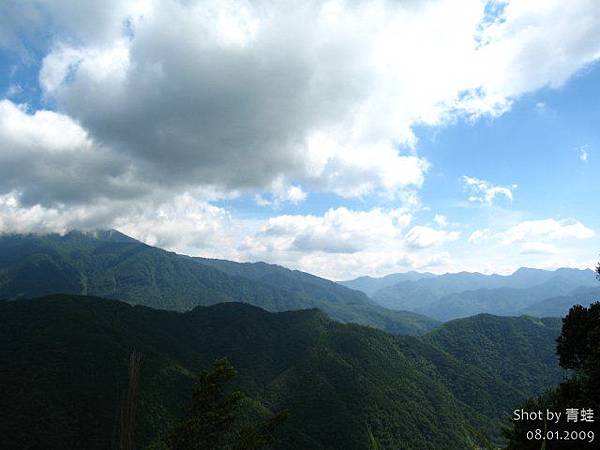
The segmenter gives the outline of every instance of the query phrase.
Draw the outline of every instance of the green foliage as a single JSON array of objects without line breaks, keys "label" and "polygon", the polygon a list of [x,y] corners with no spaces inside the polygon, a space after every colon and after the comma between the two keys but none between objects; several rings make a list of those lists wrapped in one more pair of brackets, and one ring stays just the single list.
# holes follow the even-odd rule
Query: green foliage
[{"label": "green foliage", "polygon": [[485,434],[478,430],[472,427],[468,426],[467,428],[471,433],[475,442],[470,445],[470,450],[484,450],[482,449],[491,450],[495,450],[499,447],[495,447],[490,441]]},{"label": "green foliage", "polygon": [[239,390],[225,395],[223,386],[237,374],[227,359],[220,359],[214,365],[211,371],[202,371],[192,391],[192,403],[188,417],[174,429],[169,439],[169,443],[173,450],[192,450],[199,449],[214,450],[225,447],[231,436],[235,418],[234,414],[243,398],[243,394]]},{"label": "green foliage", "polygon": [[273,432],[276,426],[281,424],[287,413],[280,413],[257,425],[240,425],[243,403],[246,397],[241,391],[225,392],[226,384],[235,377],[236,371],[226,357],[216,361],[211,369],[202,371],[193,389],[192,396],[192,403],[186,419],[176,426],[169,436],[169,447],[174,450],[259,450],[273,443]]},{"label": "green foliage", "polygon": [[480,367],[488,373],[498,377],[526,396],[536,395],[561,381],[566,373],[558,366],[558,360],[552,343],[560,333],[561,320],[557,318],[534,319],[529,317],[501,317],[482,314],[473,317],[451,321],[428,334],[426,338],[463,362]]},{"label": "green foliage", "polygon": [[[579,305],[573,306],[563,321],[562,331],[557,341],[556,350],[560,359],[560,366],[570,370],[571,377],[556,388],[552,389],[537,397],[528,399],[521,407],[525,410],[534,411],[558,411],[564,415],[567,408],[584,409],[591,409],[597,414],[600,409],[600,347],[600,302],[592,304],[589,308]],[[508,440],[507,450],[526,450],[539,448],[540,441],[528,440],[526,436],[527,431],[541,427],[538,421],[523,421],[513,421],[512,427],[507,427],[505,434]],[[596,416],[594,422],[568,422],[563,419],[558,424],[544,423],[544,430],[558,431],[560,436],[565,432],[594,431],[598,438],[600,430]],[[591,444],[580,440],[544,440],[543,445],[548,449],[563,449],[567,450],[597,447],[597,441]]]},{"label": "green foliage", "polygon": [[381,447],[378,441],[374,436],[370,428],[367,428],[369,444],[369,450],[381,450]]},{"label": "green foliage", "polygon": [[[127,360],[132,347],[145,355],[141,368],[135,442],[141,448],[163,449],[172,429],[186,417],[185,407],[189,402],[198,371],[225,355],[240,373],[227,384],[257,400],[241,400],[240,425],[253,429],[273,416],[273,411],[290,410],[290,416],[275,432],[278,450],[366,450],[373,447],[368,428],[381,449],[450,450],[469,447],[473,441],[469,425],[497,441],[497,430],[509,410],[525,397],[521,392],[485,368],[460,359],[444,349],[442,343],[409,336],[392,336],[372,328],[334,323],[316,309],[273,314],[241,303],[225,303],[181,313],[149,309],[101,298],[62,296],[0,303],[0,380],[4,401],[12,407],[0,419],[0,433],[6,448],[50,449],[83,448],[91,450],[111,448],[118,411],[127,382]],[[485,321],[473,321],[471,333],[489,326]],[[539,339],[538,347],[552,347],[554,337],[545,343]],[[530,322],[518,323],[524,327],[532,326]]]},{"label": "green foliage", "polygon": [[567,369],[572,369],[582,376],[596,379],[600,381],[600,302],[592,304],[589,308],[578,305],[573,306],[568,314],[563,321],[562,331],[557,341],[557,352],[560,357],[560,365]]}]

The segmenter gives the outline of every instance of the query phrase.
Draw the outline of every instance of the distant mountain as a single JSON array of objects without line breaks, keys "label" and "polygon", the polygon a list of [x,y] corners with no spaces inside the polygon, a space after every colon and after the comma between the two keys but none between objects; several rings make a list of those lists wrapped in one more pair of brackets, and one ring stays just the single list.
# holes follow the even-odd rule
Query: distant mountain
[{"label": "distant mountain", "polygon": [[408,272],[391,274],[381,277],[376,277],[364,276],[345,281],[339,281],[338,283],[347,287],[361,291],[370,296],[380,289],[391,286],[404,281],[416,281],[425,278],[431,278],[436,276],[430,273],[423,273],[412,271]]},{"label": "distant mountain", "polygon": [[0,384],[3,388],[3,402],[11,407],[0,421],[1,440],[6,448],[83,449],[91,450],[113,448],[119,409],[127,383],[127,360],[133,347],[143,354],[141,369],[135,442],[138,449],[146,447],[180,417],[190,398],[193,375],[220,357],[227,356],[239,372],[236,384],[261,402],[261,407],[271,410],[289,409],[290,415],[279,436],[278,450],[370,450],[368,438],[369,428],[382,447],[426,450],[473,448],[472,427],[498,441],[498,430],[516,404],[546,386],[557,375],[555,361],[547,356],[552,353],[557,332],[552,322],[482,316],[446,324],[426,337],[394,336],[364,326],[337,324],[316,310],[274,313],[240,303],[225,303],[181,313],[132,306],[113,300],[62,295],[30,300],[0,302]]},{"label": "distant mountain", "polygon": [[498,275],[486,275],[475,273],[460,272],[462,273],[451,273],[429,278],[425,278],[413,281],[403,281],[376,291],[371,297],[378,303],[391,309],[399,309],[414,310],[424,307],[445,296],[455,293],[484,288],[499,287],[502,277]]},{"label": "distant mountain", "polygon": [[592,303],[600,300],[600,288],[580,288],[567,295],[554,297],[545,299],[536,303],[530,305],[520,310],[520,314],[525,314],[537,317],[565,317],[572,305],[578,304],[587,307]]},{"label": "distant mountain", "polygon": [[308,274],[262,263],[246,264],[189,257],[146,245],[114,230],[95,232],[71,232],[64,235],[0,235],[0,298],[13,299],[59,293],[91,295],[124,300],[129,303],[183,312],[197,306],[236,301],[255,305],[270,311],[280,311],[319,308],[336,320],[373,326],[397,334],[420,334],[434,328],[439,322],[415,313],[387,310],[371,300],[363,293]]},{"label": "distant mountain", "polygon": [[572,280],[562,275],[558,275],[536,286],[525,288],[518,288],[504,287],[492,289],[485,288],[472,291],[466,291],[445,296],[422,308],[417,309],[420,313],[429,315],[434,318],[443,321],[470,316],[481,313],[487,313],[496,315],[513,316],[525,313],[525,308],[541,300],[563,294],[569,294],[578,287],[579,280]]},{"label": "distant mountain", "polygon": [[[415,281],[405,281],[381,289],[372,294],[371,298],[386,308],[419,312],[428,311],[437,311],[436,316],[445,320],[485,312],[500,314],[513,314],[521,308],[544,298],[565,294],[579,287],[593,287],[598,285],[593,270],[582,270],[566,268],[551,271],[523,268],[508,276],[461,272],[420,279]],[[531,289],[530,291],[516,291]]]}]

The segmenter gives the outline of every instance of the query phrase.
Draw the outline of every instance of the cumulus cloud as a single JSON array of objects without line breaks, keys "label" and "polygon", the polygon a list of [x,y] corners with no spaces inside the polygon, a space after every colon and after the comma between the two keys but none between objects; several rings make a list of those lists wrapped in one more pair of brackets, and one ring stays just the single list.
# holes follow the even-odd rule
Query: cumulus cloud
[{"label": "cumulus cloud", "polygon": [[[203,184],[226,190],[265,189],[279,177],[290,179],[290,186],[304,185],[310,190],[323,190],[345,196],[360,196],[379,191],[390,193],[421,186],[429,163],[414,153],[401,150],[415,147],[414,124],[438,125],[457,115],[477,116],[503,113],[517,96],[544,86],[560,86],[573,73],[599,57],[598,29],[591,1],[571,2],[566,10],[559,1],[509,2],[494,10],[478,0],[465,0],[458,10],[452,0],[423,2],[347,1],[311,1],[293,5],[275,2],[133,1],[26,1],[9,1],[2,7],[15,21],[5,29],[5,46],[26,35],[21,44],[27,47],[37,30],[53,30],[54,42],[46,49],[39,80],[47,99],[83,127],[93,140],[111,148],[144,175],[141,182],[161,186],[176,184],[185,189]],[[302,194],[293,188],[290,197],[298,199]]]},{"label": "cumulus cloud", "polygon": [[413,227],[406,231],[413,219],[412,214],[403,209],[390,209],[374,208],[363,212],[341,207],[329,209],[322,215],[283,215],[270,218],[258,225],[256,231],[248,235],[239,249],[241,258],[247,260],[268,260],[335,279],[345,279],[361,274],[381,275],[389,272],[411,270],[427,270],[447,267],[451,259],[447,251],[438,248],[444,243],[457,239],[459,233],[434,230],[426,227]]},{"label": "cumulus cloud", "polygon": [[440,247],[459,238],[459,233],[419,226],[409,227],[413,219],[412,214],[404,209],[390,209],[374,208],[363,212],[341,207],[327,210],[323,215],[284,215],[270,218],[261,225],[255,233],[247,237],[240,251],[250,260],[262,259],[266,256],[282,264],[322,274],[337,279],[352,277],[357,273],[381,274],[397,271],[446,267],[450,260],[449,254]]},{"label": "cumulus cloud", "polygon": [[564,220],[548,219],[542,220],[536,220],[526,221],[516,224],[500,234],[501,239],[508,244],[530,240],[534,240],[555,241],[569,239],[587,239],[595,236],[595,232],[577,220],[562,219]]},{"label": "cumulus cloud", "polygon": [[20,202],[25,206],[38,204],[46,206],[90,204],[103,198],[120,199],[133,199],[141,195],[145,189],[144,184],[136,175],[137,169],[132,166],[126,157],[94,141],[85,130],[69,116],[51,111],[41,110],[30,114],[23,105],[17,105],[8,100],[0,100],[0,194],[18,193]]},{"label": "cumulus cloud", "polygon": [[269,189],[270,192],[266,194],[256,196],[256,203],[261,206],[270,206],[276,208],[280,207],[282,204],[286,203],[297,204],[303,202],[307,197],[307,193],[303,190],[301,186],[295,185],[291,185],[285,181],[283,177],[278,177],[272,184]]},{"label": "cumulus cloud", "polygon": [[149,205],[136,209],[125,215],[118,217],[113,221],[112,226],[127,234],[148,244],[188,254],[235,259],[239,259],[237,248],[242,235],[245,231],[245,223],[234,220],[228,211],[197,198],[191,193],[184,193],[163,204]]},{"label": "cumulus cloud", "polygon": [[[236,230],[239,223],[211,199],[250,194],[258,203],[276,208],[288,203],[299,204],[318,191],[346,198],[380,198],[414,210],[431,164],[419,154],[415,126],[439,126],[460,118],[502,115],[520,95],[545,87],[559,87],[575,73],[600,58],[600,20],[594,0],[571,1],[568,7],[558,0],[491,2],[442,0],[425,1],[343,0],[297,2],[170,0],[157,1],[93,0],[8,0],[0,3],[0,46],[20,54],[23,64],[40,63],[39,81],[44,109],[34,110],[6,99],[0,102],[0,202],[2,230],[61,230],[65,228],[114,225],[156,244],[189,251],[205,251],[209,241],[236,250],[239,236],[249,236],[239,255],[300,260],[305,267],[334,255],[348,267],[392,267],[443,264],[447,256],[429,251],[459,237],[454,233],[418,225],[405,232],[411,217],[405,210],[376,209],[361,212],[337,207],[322,215],[276,216],[250,231],[225,233],[218,228]],[[512,199],[514,187],[498,186],[468,176],[464,179],[475,202],[489,204],[501,197]],[[185,244],[173,230],[178,222],[186,233],[198,235]],[[435,221],[439,228],[446,227],[440,215]]]},{"label": "cumulus cloud", "polygon": [[111,204],[109,209],[98,206],[89,209],[84,206],[70,207],[59,206],[55,207],[45,207],[38,204],[26,207],[21,205],[18,193],[11,192],[0,196],[0,233],[64,233],[71,229],[86,229],[100,227],[107,224],[106,213],[112,218],[115,212],[115,205]]},{"label": "cumulus cloud", "polygon": [[166,199],[149,198],[144,201],[133,203],[121,200],[102,200],[91,207],[86,205],[65,205],[45,206],[37,204],[32,206],[23,205],[18,194],[14,192],[0,195],[0,233],[64,233],[72,229],[91,230],[114,228],[146,243],[179,252],[217,256],[217,252],[224,257],[237,258],[236,248],[247,225],[242,221],[235,221],[227,210],[210,204],[199,195],[188,192]]},{"label": "cumulus cloud", "polygon": [[561,267],[569,267],[590,268],[595,266],[594,256],[590,252],[590,241],[596,234],[593,230],[576,219],[549,219],[517,221],[503,225],[497,224],[492,225],[488,228],[482,228],[474,230],[467,241],[471,244],[461,256],[459,265],[468,270],[482,270],[488,273],[511,273],[519,267],[534,267],[550,269],[555,269]]},{"label": "cumulus cloud", "polygon": [[571,219],[560,219],[548,218],[550,219],[533,220],[523,221],[515,224],[502,231],[493,231],[488,228],[475,230],[470,236],[468,242],[475,243],[494,241],[504,244],[511,244],[520,243],[524,244],[524,249],[529,250],[533,252],[535,249],[550,248],[549,242],[557,241],[582,240],[591,238],[596,235],[595,231],[589,228],[579,221]]},{"label": "cumulus cloud", "polygon": [[[359,39],[331,21],[318,5],[273,10],[263,17],[249,4],[234,1],[229,9],[213,3],[192,2],[188,4],[162,2],[131,22],[132,35],[98,46],[71,46],[59,42],[44,59],[40,80],[47,96],[58,102],[62,109],[78,119],[94,136],[125,153],[143,167],[145,176],[153,182],[166,183],[174,178],[182,182],[218,185],[225,189],[265,188],[281,176],[302,181],[312,181],[315,188],[346,193],[348,186],[360,186],[351,195],[421,184],[427,163],[415,155],[401,156],[393,144],[400,138],[392,133],[364,135],[373,132],[366,122],[362,132],[354,116],[355,108],[369,96],[370,77],[366,67],[348,65],[347,56],[357,47],[366,58]],[[298,33],[292,41],[287,33]]]},{"label": "cumulus cloud", "polygon": [[475,177],[463,176],[462,179],[465,189],[469,194],[468,201],[487,205],[491,205],[496,197],[503,197],[510,201],[513,201],[513,191],[518,187],[515,183],[511,186],[497,186],[492,184],[487,181],[476,178]]},{"label": "cumulus cloud", "polygon": [[409,247],[420,249],[436,246],[456,240],[460,237],[459,232],[450,232],[442,230],[436,230],[432,228],[424,226],[415,226],[406,234],[406,241]]},{"label": "cumulus cloud", "polygon": [[442,251],[438,252],[413,254],[397,251],[379,249],[355,253],[344,253],[338,254],[318,253],[304,254],[292,260],[279,259],[280,263],[312,273],[319,274],[334,280],[345,280],[361,275],[381,276],[391,273],[413,270],[444,272],[449,270],[452,266],[452,260],[448,252]]},{"label": "cumulus cloud", "polygon": [[400,236],[402,231],[412,221],[412,215],[400,209],[385,210],[377,208],[367,211],[356,211],[342,207],[328,210],[323,216],[307,215],[285,215],[269,218],[257,233],[246,241],[246,250],[259,252],[272,251],[278,252],[284,251],[339,253],[354,253],[395,240]]}]

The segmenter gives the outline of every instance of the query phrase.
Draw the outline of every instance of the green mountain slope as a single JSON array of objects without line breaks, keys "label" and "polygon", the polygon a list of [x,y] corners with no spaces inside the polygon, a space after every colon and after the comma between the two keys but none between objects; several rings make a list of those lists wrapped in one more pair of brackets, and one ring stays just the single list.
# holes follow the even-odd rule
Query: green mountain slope
[{"label": "green mountain slope", "polygon": [[519,313],[540,317],[564,317],[572,306],[578,304],[587,307],[592,303],[600,300],[600,288],[579,288],[568,295],[551,297],[533,304],[522,309]]},{"label": "green mountain slope", "polygon": [[499,317],[487,314],[481,314],[476,316],[447,322],[437,329],[427,334],[424,338],[466,364],[475,365],[490,374],[498,377],[514,388],[528,395],[535,395],[561,381],[565,374],[558,364],[558,358],[555,352],[555,341],[560,333],[562,322],[557,318],[537,319],[525,316],[517,317]]},{"label": "green mountain slope", "polygon": [[[134,347],[143,354],[137,421],[136,442],[141,449],[166,430],[182,412],[189,397],[193,374],[219,357],[227,356],[239,371],[238,386],[262,402],[270,410],[289,409],[291,416],[281,433],[279,449],[368,449],[368,427],[384,449],[467,449],[471,441],[468,425],[496,437],[500,422],[508,415],[512,407],[524,398],[518,377],[503,382],[490,367],[479,367],[444,349],[440,339],[393,336],[371,328],[335,323],[316,310],[272,313],[241,303],[225,303],[181,313],[158,310],[98,298],[67,296],[53,296],[40,299],[3,302],[0,306],[0,384],[3,388],[3,400],[12,406],[0,418],[0,432],[8,448],[52,449],[84,448],[92,450],[109,448],[115,437],[117,414],[126,384],[128,354]],[[535,345],[554,347],[552,340]]]},{"label": "green mountain slope", "polygon": [[188,257],[146,245],[115,231],[92,233],[71,232],[64,235],[0,235],[0,298],[10,299],[60,293],[66,293],[101,296],[168,310],[185,311],[199,305],[209,305],[223,302],[236,301],[255,305],[270,311],[280,311],[319,308],[336,320],[363,324],[402,334],[422,334],[438,324],[435,320],[412,313],[390,311],[376,304],[362,293],[311,275],[266,264],[245,264]]},{"label": "green mountain slope", "polygon": [[337,283],[303,272],[261,262],[257,263],[240,263],[224,260],[201,258],[193,258],[203,263],[220,270],[232,276],[241,277],[276,288],[284,286],[288,289],[318,301],[313,306],[325,311],[329,316],[344,323],[354,323],[371,326],[381,329],[394,334],[422,334],[439,325],[437,321],[420,314],[406,311],[390,310],[379,305],[366,297],[362,292],[341,286]]}]

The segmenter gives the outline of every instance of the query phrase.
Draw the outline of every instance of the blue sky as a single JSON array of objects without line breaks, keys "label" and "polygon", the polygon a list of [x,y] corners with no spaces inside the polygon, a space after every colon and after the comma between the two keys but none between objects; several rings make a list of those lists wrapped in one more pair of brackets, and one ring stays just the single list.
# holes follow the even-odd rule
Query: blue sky
[{"label": "blue sky", "polygon": [[52,232],[113,227],[149,243],[184,253],[249,261],[264,260],[338,279],[408,270],[510,272],[521,266],[552,268],[563,266],[590,267],[600,254],[600,218],[593,205],[599,196],[600,124],[600,16],[593,1],[496,1],[462,0],[459,11],[455,2],[311,1],[289,9],[272,2],[84,1],[9,0],[0,6],[0,204],[0,232]]},{"label": "blue sky", "polygon": [[[596,125],[600,120],[600,112],[597,101],[600,96],[600,66],[596,65],[571,79],[560,89],[543,89],[517,100],[511,110],[498,118],[470,123],[463,121],[440,130],[425,129],[420,136],[421,153],[431,161],[434,167],[432,175],[424,186],[422,194],[434,208],[450,215],[458,214],[461,220],[469,218],[472,213],[452,206],[462,197],[460,184],[456,182],[463,174],[470,174],[503,185],[518,184],[512,202],[503,202],[504,206],[521,211],[533,217],[548,215],[553,216],[577,217],[591,225],[600,226],[600,216],[593,210],[593,201],[600,193],[600,184],[597,179],[599,164],[597,153],[600,142]],[[581,160],[582,151],[587,154],[587,160]]]}]

